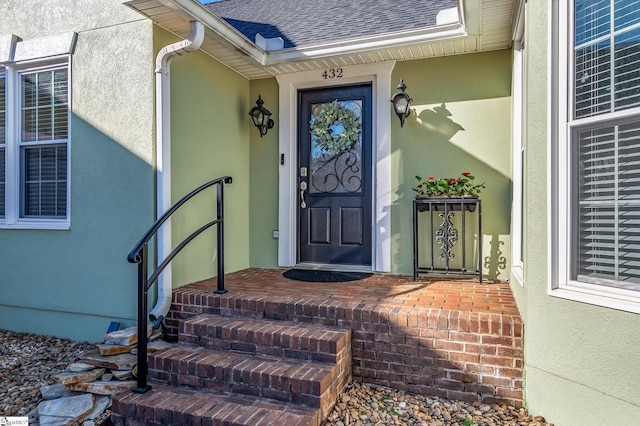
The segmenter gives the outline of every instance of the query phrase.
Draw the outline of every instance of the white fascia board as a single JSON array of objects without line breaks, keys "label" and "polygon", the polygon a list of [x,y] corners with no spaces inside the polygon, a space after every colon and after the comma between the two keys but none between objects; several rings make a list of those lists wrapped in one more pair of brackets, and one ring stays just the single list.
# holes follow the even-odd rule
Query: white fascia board
[{"label": "white fascia board", "polygon": [[272,65],[299,60],[305,60],[345,54],[349,54],[379,49],[399,47],[415,44],[463,37],[468,36],[461,23],[457,23],[439,27],[389,34],[340,42],[294,49],[278,52],[272,52],[267,55],[267,62],[262,65]]},{"label": "white fascia board", "polygon": [[477,36],[482,35],[482,6],[483,8],[482,0],[463,0],[459,2],[460,11],[459,12],[462,23],[468,35]]},{"label": "white fascia board", "polygon": [[513,13],[512,22],[514,23],[513,28],[512,39],[517,42],[521,42],[524,36],[525,2],[524,0],[516,0],[516,1]]},{"label": "white fascia board", "polygon": [[[430,28],[363,38],[302,48],[294,48],[276,52],[267,53],[223,20],[210,12],[199,3],[193,0],[158,0],[165,6],[175,11],[185,19],[200,21],[207,27],[235,47],[255,60],[262,65],[272,65],[300,60],[305,60],[343,54],[347,54],[384,48],[399,47],[414,44],[464,37],[468,35],[462,20],[456,23]],[[135,9],[135,1],[127,1],[126,3]]]}]

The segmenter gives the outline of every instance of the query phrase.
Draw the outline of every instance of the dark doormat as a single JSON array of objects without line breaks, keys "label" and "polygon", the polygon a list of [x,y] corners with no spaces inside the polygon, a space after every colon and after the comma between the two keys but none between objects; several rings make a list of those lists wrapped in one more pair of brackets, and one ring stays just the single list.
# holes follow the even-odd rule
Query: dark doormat
[{"label": "dark doormat", "polygon": [[322,270],[291,269],[284,272],[282,276],[293,280],[311,282],[343,282],[361,280],[369,277],[373,275],[372,273],[352,272],[327,271]]}]

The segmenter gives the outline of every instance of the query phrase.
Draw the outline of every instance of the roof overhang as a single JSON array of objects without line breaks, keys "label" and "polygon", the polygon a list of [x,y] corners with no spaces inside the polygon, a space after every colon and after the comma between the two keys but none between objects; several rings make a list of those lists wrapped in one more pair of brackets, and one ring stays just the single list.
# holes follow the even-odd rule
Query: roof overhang
[{"label": "roof overhang", "polygon": [[266,78],[287,73],[393,60],[409,60],[503,49],[511,46],[513,6],[515,0],[459,0],[457,22],[450,22],[430,28],[356,39],[335,43],[267,52],[259,47],[222,19],[212,14],[196,0],[129,0],[122,2],[147,17],[160,27],[182,38],[188,38],[190,30],[190,21],[200,21],[205,27],[205,38],[201,50],[247,78],[252,79]]}]

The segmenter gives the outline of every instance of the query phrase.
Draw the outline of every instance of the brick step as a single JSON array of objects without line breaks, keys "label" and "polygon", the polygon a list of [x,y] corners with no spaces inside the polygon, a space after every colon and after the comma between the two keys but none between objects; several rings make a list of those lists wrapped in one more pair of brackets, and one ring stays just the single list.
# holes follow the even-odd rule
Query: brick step
[{"label": "brick step", "polygon": [[327,364],[261,355],[256,355],[181,345],[175,345],[174,347],[149,355],[149,378],[173,385],[186,385],[226,392],[263,397],[320,408],[326,415],[350,377],[350,371],[335,364]]},{"label": "brick step", "polygon": [[191,318],[181,323],[179,327],[179,342],[186,343],[221,350],[229,350],[254,354],[261,354],[296,359],[334,363],[339,362],[345,355],[344,351],[350,351],[351,330],[330,328],[311,324],[286,321],[244,318],[233,318],[216,315],[203,314]]},{"label": "brick step", "polygon": [[298,426],[317,426],[321,424],[322,418],[320,410],[316,408],[305,407],[270,399],[240,395],[229,395],[211,390],[199,390],[184,386],[167,386],[153,383],[153,388],[144,394],[126,393],[114,397],[113,402],[111,420],[114,426],[135,425],[158,426],[162,425],[191,426],[200,425],[221,426],[258,426],[275,425]]}]

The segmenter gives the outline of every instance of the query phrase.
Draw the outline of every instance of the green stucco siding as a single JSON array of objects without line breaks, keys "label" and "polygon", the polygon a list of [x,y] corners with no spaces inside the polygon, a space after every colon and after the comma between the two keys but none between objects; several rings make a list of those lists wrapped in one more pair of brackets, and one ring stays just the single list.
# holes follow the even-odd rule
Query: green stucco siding
[{"label": "green stucco siding", "polygon": [[640,413],[640,357],[637,352],[640,339],[640,315],[557,298],[548,294],[548,198],[547,158],[554,153],[548,151],[548,54],[549,6],[547,1],[527,2],[526,40],[527,94],[526,148],[525,221],[527,235],[524,259],[526,305],[525,320],[525,398],[531,413],[545,415],[547,420],[559,426],[570,425],[596,425],[636,424]]},{"label": "green stucco siding", "polygon": [[278,261],[278,240],[273,238],[273,231],[278,229],[278,174],[280,166],[280,161],[278,147],[278,132],[279,128],[278,109],[278,86],[275,79],[252,80],[250,99],[252,108],[260,95],[265,102],[264,106],[273,114],[275,125],[265,136],[261,137],[257,129],[250,123],[250,132],[251,150],[250,161],[251,166],[250,205],[250,245],[251,267],[276,268]]},{"label": "green stucco siding", "polygon": [[[201,52],[195,52],[176,57],[171,63],[171,125],[172,201],[175,202],[198,186],[210,180],[227,175],[232,177],[233,183],[225,187],[225,271],[230,272],[249,267],[249,226],[250,172],[249,163],[251,122],[248,112],[250,108],[249,81],[211,57]],[[192,241],[172,262],[174,287],[217,275],[216,264],[216,239],[215,228],[211,228]],[[190,201],[172,219],[172,241],[173,248],[192,232],[215,217],[216,207],[215,188],[211,188]],[[156,27],[155,51],[179,39]]]},{"label": "green stucco siding", "polygon": [[406,274],[412,272],[412,221],[411,204],[415,195],[416,175],[423,177],[459,177],[462,172],[471,172],[476,178],[476,183],[485,183],[486,187],[482,192],[483,274],[490,278],[509,279],[509,263],[511,191],[510,149],[511,97],[511,52],[505,51],[412,61],[398,62],[393,70],[392,82],[399,82],[402,77],[412,98],[412,112],[402,128],[394,114],[391,131],[392,151],[392,203],[391,207],[392,253],[392,272]]},{"label": "green stucco siding", "polygon": [[153,218],[153,88],[152,25],[119,2],[90,0],[73,2],[61,1],[41,2],[40,1],[4,1],[0,6],[0,34],[14,34],[25,40],[70,31],[77,32],[77,43],[71,61],[70,177],[71,229],[58,231],[0,229],[0,269],[2,273],[0,288],[0,328],[32,332],[92,341],[100,340],[111,321],[120,321],[126,326],[135,324],[136,267],[127,263],[126,255]]}]

